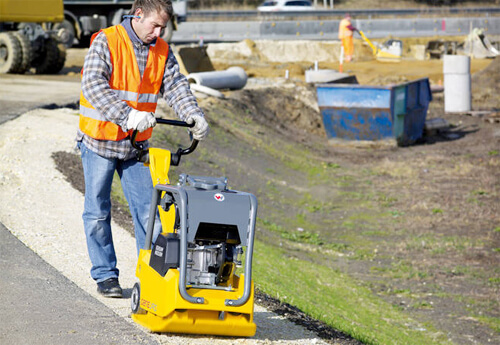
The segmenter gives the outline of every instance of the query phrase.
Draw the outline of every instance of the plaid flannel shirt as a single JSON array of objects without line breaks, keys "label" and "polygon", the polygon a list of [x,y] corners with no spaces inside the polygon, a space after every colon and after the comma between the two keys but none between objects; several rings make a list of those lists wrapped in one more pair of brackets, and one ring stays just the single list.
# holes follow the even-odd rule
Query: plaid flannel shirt
[{"label": "plaid flannel shirt", "polygon": [[[84,63],[82,79],[82,91],[85,98],[91,103],[94,108],[104,115],[107,120],[117,124],[125,131],[128,115],[131,109],[126,102],[119,99],[114,91],[110,88],[109,83],[112,71],[111,59],[106,35],[102,32],[97,35],[89,49]],[[170,48],[167,60],[160,93],[167,103],[175,112],[182,121],[195,114],[204,115],[190,89],[187,79],[179,71],[179,65]],[[135,157],[135,149],[131,146],[129,138],[118,141],[97,140],[86,135],[78,128],[76,140],[81,142],[92,151],[106,158],[116,158],[126,160]],[[144,44],[133,31],[130,19],[125,19],[121,24],[126,30],[132,42],[141,75],[142,76],[146,66],[149,50],[149,45]],[[146,140],[143,144],[146,149],[149,144]],[[156,41],[149,44],[154,46]]]}]

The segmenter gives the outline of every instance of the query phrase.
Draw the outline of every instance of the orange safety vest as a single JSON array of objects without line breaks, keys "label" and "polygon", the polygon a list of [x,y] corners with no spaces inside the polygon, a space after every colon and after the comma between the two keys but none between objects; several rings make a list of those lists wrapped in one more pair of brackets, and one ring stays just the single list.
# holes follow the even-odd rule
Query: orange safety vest
[{"label": "orange safety vest", "polygon": [[351,23],[349,19],[345,18],[341,20],[339,26],[338,38],[341,39],[348,37],[353,36],[353,31],[348,29],[347,27],[351,25]]},{"label": "orange safety vest", "polygon": [[[111,56],[112,72],[109,82],[110,87],[120,99],[124,101],[131,107],[140,111],[154,112],[156,110],[159,92],[161,87],[169,48],[168,44],[159,37],[154,46],[150,46],[146,67],[141,80],[140,73],[132,43],[124,27],[120,25],[116,25],[103,30],[107,38]],[[81,92],[80,99],[80,116],[79,127],[82,132],[95,139],[118,141],[132,135],[133,129],[125,133],[119,125],[107,120],[105,116],[94,108]],[[149,139],[152,134],[152,127],[137,134],[137,141],[143,141]]]}]

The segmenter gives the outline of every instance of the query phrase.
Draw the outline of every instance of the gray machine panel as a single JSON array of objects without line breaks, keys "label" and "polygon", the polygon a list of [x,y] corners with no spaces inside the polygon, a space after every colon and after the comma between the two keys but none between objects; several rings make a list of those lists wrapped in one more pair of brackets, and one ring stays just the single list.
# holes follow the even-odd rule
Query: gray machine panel
[{"label": "gray machine panel", "polygon": [[241,245],[246,246],[249,232],[251,205],[250,195],[247,193],[234,191],[208,190],[202,190],[186,186],[184,188],[187,194],[188,220],[188,242],[193,242],[196,236],[196,232],[200,223],[207,223],[220,224],[222,219],[225,225],[235,225],[238,229]]}]

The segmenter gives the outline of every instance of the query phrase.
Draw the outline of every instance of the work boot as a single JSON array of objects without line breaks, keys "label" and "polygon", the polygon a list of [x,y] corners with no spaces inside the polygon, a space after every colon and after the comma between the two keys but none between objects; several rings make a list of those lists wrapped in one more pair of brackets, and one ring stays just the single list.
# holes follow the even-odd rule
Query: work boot
[{"label": "work boot", "polygon": [[119,284],[118,279],[119,278],[110,278],[106,280],[96,284],[98,285],[97,290],[99,293],[105,297],[120,298],[122,298],[122,289]]}]

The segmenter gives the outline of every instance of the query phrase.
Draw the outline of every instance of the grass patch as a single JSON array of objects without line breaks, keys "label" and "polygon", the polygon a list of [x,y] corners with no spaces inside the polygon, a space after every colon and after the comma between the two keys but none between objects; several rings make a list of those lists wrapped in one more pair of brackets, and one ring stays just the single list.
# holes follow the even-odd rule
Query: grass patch
[{"label": "grass patch", "polygon": [[282,226],[270,221],[266,220],[259,219],[260,223],[268,230],[272,232],[277,233],[281,236],[281,238],[289,240],[294,242],[317,245],[322,245],[325,243],[323,239],[321,239],[319,234],[311,232],[299,227],[294,231],[288,231]]},{"label": "grass patch", "polygon": [[368,231],[364,231],[360,234],[363,236],[370,236],[383,237],[390,236],[391,234],[389,231],[385,230],[366,230]]},{"label": "grass patch", "polygon": [[489,326],[491,329],[498,333],[500,333],[500,318],[483,316],[477,316],[477,319]]},{"label": "grass patch", "polygon": [[316,245],[322,245],[325,243],[324,242],[317,233],[312,233],[308,231],[302,230],[303,231],[289,232],[283,232],[281,236],[286,239],[296,242],[311,244]]},{"label": "grass patch", "polygon": [[411,305],[412,308],[417,309],[433,309],[432,303],[425,301],[420,301]]},{"label": "grass patch", "polygon": [[375,273],[379,276],[394,279],[416,280],[420,280],[430,277],[431,273],[420,270],[410,263],[405,261],[397,261],[399,262],[394,262],[389,266],[372,266],[370,269],[371,272]]},{"label": "grass patch", "polygon": [[379,204],[383,207],[393,207],[394,205],[398,200],[397,198],[388,196],[382,193],[379,193],[377,197],[377,200]]},{"label": "grass patch", "polygon": [[418,176],[418,170],[409,164],[405,162],[398,162],[392,161],[388,159],[384,159],[378,166],[373,168],[373,173],[380,175],[386,175],[395,178],[404,178],[405,180],[414,179]]},{"label": "grass patch", "polygon": [[499,287],[500,287],[500,277],[492,277],[488,279],[488,283],[494,286]]},{"label": "grass patch", "polygon": [[310,193],[304,193],[302,199],[298,202],[298,206],[301,208],[305,209],[307,212],[312,213],[328,213],[332,211],[336,208],[331,202],[326,202],[320,201],[314,198],[313,197]]},{"label": "grass patch", "polygon": [[332,327],[346,333],[367,344],[383,344],[387,345],[396,344],[449,344],[444,334],[437,333],[433,330],[411,319],[397,308],[377,297],[367,288],[360,285],[350,277],[335,270],[322,266],[315,265],[312,270],[310,262],[287,256],[286,252],[279,248],[268,245],[258,241],[255,246],[255,252],[253,269],[255,282],[260,290],[283,301],[294,305],[312,317],[320,320]]},{"label": "grass patch", "polygon": [[463,236],[442,236],[435,234],[430,234],[426,235],[423,235],[409,239],[406,244],[406,249],[414,251],[428,251],[434,254],[441,254],[452,251],[459,252],[463,252],[472,248],[483,247],[484,243],[480,240],[473,239]]}]

